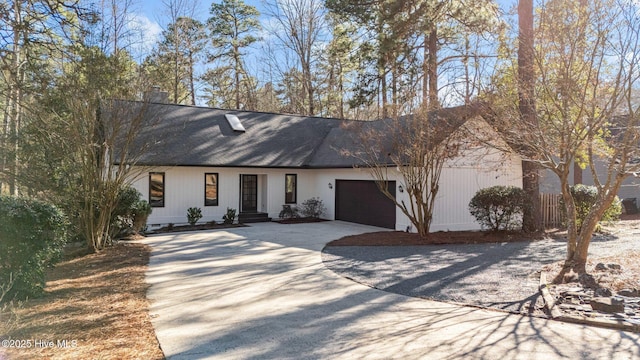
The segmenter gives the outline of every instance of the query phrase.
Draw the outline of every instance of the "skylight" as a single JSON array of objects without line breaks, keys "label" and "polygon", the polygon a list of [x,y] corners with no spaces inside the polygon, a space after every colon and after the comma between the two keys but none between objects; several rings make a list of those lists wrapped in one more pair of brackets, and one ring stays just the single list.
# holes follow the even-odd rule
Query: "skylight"
[{"label": "skylight", "polygon": [[244,132],[246,131],[244,127],[237,116],[233,114],[225,114],[225,117],[227,121],[233,130],[233,131],[240,132]]}]

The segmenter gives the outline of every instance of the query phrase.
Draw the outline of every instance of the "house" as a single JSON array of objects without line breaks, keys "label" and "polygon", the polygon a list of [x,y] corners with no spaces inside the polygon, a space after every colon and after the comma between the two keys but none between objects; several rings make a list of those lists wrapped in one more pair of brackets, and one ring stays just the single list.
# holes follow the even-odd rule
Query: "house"
[{"label": "house", "polygon": [[[153,124],[139,133],[140,148],[146,148],[136,164],[139,175],[131,182],[149,201],[154,210],[148,220],[151,227],[172,223],[185,223],[188,207],[202,208],[203,221],[220,221],[228,208],[236,209],[249,222],[252,217],[277,218],[284,205],[299,205],[306,200],[317,196],[327,208],[323,218],[348,221],[404,231],[411,228],[411,222],[394,204],[379,191],[374,180],[365,166],[355,158],[343,155],[342,148],[355,146],[352,125],[377,127],[382,121],[363,122],[314,117],[230,110],[159,103],[144,104],[145,116],[154,119]],[[443,169],[431,231],[480,229],[468,210],[468,203],[478,189],[495,185],[522,185],[521,160],[513,155],[502,157],[498,166],[487,160],[498,156],[490,151],[480,160],[465,156],[448,162]],[[473,114],[473,109],[459,107],[439,110],[446,118],[456,119],[458,127],[471,121],[486,125],[480,117]],[[401,180],[394,168],[390,168],[391,176],[388,186],[399,200],[409,201]]]},{"label": "house", "polygon": [[[618,193],[619,199],[630,198],[640,198],[640,174],[630,174],[622,183]],[[540,193],[549,193],[560,194],[560,182],[557,176],[549,170],[542,170],[540,173]],[[569,181],[571,185],[582,184],[593,186],[594,184],[593,176],[589,168],[584,169],[574,166],[570,169],[569,176]],[[598,160],[595,162],[596,172],[602,178],[607,171],[605,161]]]},{"label": "house", "polygon": [[[595,186],[594,173],[600,183],[606,183],[607,177],[609,170],[610,159],[594,154],[594,167],[593,172],[588,165],[583,169],[574,162],[571,167],[569,173],[569,185],[583,184],[590,186]],[[629,201],[630,208],[625,210],[634,212],[638,210],[631,204],[640,205],[638,199],[640,197],[640,160],[637,156],[637,146],[630,161],[627,165],[628,176],[623,180],[617,194],[621,200]],[[561,194],[559,177],[548,169],[543,169],[539,172],[540,176],[540,193]],[[611,119],[611,123],[606,130],[612,135],[609,141],[611,141],[611,146],[617,146],[612,142],[622,138],[626,131],[630,120],[629,116],[619,115]]]}]

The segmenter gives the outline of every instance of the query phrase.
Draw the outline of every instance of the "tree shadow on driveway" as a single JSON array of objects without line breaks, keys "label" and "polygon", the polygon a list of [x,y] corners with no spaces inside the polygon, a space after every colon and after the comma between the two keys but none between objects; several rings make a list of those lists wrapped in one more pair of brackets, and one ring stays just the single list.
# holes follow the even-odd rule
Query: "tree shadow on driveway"
[{"label": "tree shadow on driveway", "polygon": [[293,234],[283,233],[281,229],[267,226],[221,232],[157,237],[146,240],[153,248],[147,279],[151,286],[149,293],[154,327],[163,350],[168,359],[413,359],[493,359],[632,358],[640,356],[638,335],[561,323],[537,318],[516,316],[403,296],[369,288],[345,279],[324,267],[319,250],[336,227],[347,233],[339,224],[328,223],[312,227],[301,227]]},{"label": "tree shadow on driveway", "polygon": [[545,265],[561,259],[564,249],[564,242],[550,239],[540,241],[485,244],[404,246],[384,247],[353,246],[327,247],[323,250],[323,262],[330,269],[340,275],[374,288],[398,294],[487,307],[518,313],[532,314],[543,306],[542,299],[538,296],[539,270]]}]

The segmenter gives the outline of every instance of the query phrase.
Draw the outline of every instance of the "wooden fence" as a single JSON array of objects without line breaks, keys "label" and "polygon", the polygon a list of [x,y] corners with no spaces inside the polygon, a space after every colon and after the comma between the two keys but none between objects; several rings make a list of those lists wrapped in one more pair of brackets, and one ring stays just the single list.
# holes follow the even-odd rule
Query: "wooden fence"
[{"label": "wooden fence", "polygon": [[540,193],[540,203],[541,219],[543,223],[544,228],[549,228],[560,227],[562,224],[562,210],[560,202],[561,196],[560,194],[554,194]]}]

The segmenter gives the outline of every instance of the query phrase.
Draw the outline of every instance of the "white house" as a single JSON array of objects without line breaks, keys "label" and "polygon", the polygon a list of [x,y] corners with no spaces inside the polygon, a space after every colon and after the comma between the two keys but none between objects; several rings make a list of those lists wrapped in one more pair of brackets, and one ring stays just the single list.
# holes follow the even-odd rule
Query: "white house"
[{"label": "white house", "polygon": [[[220,221],[228,208],[236,209],[246,219],[262,217],[277,218],[284,205],[299,205],[306,200],[318,196],[327,208],[324,219],[341,220],[384,227],[403,231],[411,227],[411,222],[395,205],[378,190],[375,182],[367,170],[353,158],[341,155],[341,148],[354,145],[354,138],[345,125],[353,122],[335,119],[219,109],[158,103],[146,105],[146,116],[155,118],[153,126],[140,133],[140,142],[149,145],[137,164],[140,174],[132,183],[151,203],[153,211],[147,222],[152,227],[172,223],[185,223],[188,207],[202,208],[203,221]],[[511,155],[505,157],[495,151],[487,151],[482,160],[465,155],[448,163],[443,170],[431,231],[480,229],[468,210],[468,203],[478,189],[495,185],[522,185],[521,159]],[[449,117],[459,116],[458,123],[463,124],[472,119],[477,123],[485,123],[463,107],[438,110]],[[409,201],[402,180],[396,173],[388,184],[399,200]],[[501,155],[499,166],[494,160]],[[374,127],[377,122],[366,122]]]}]

